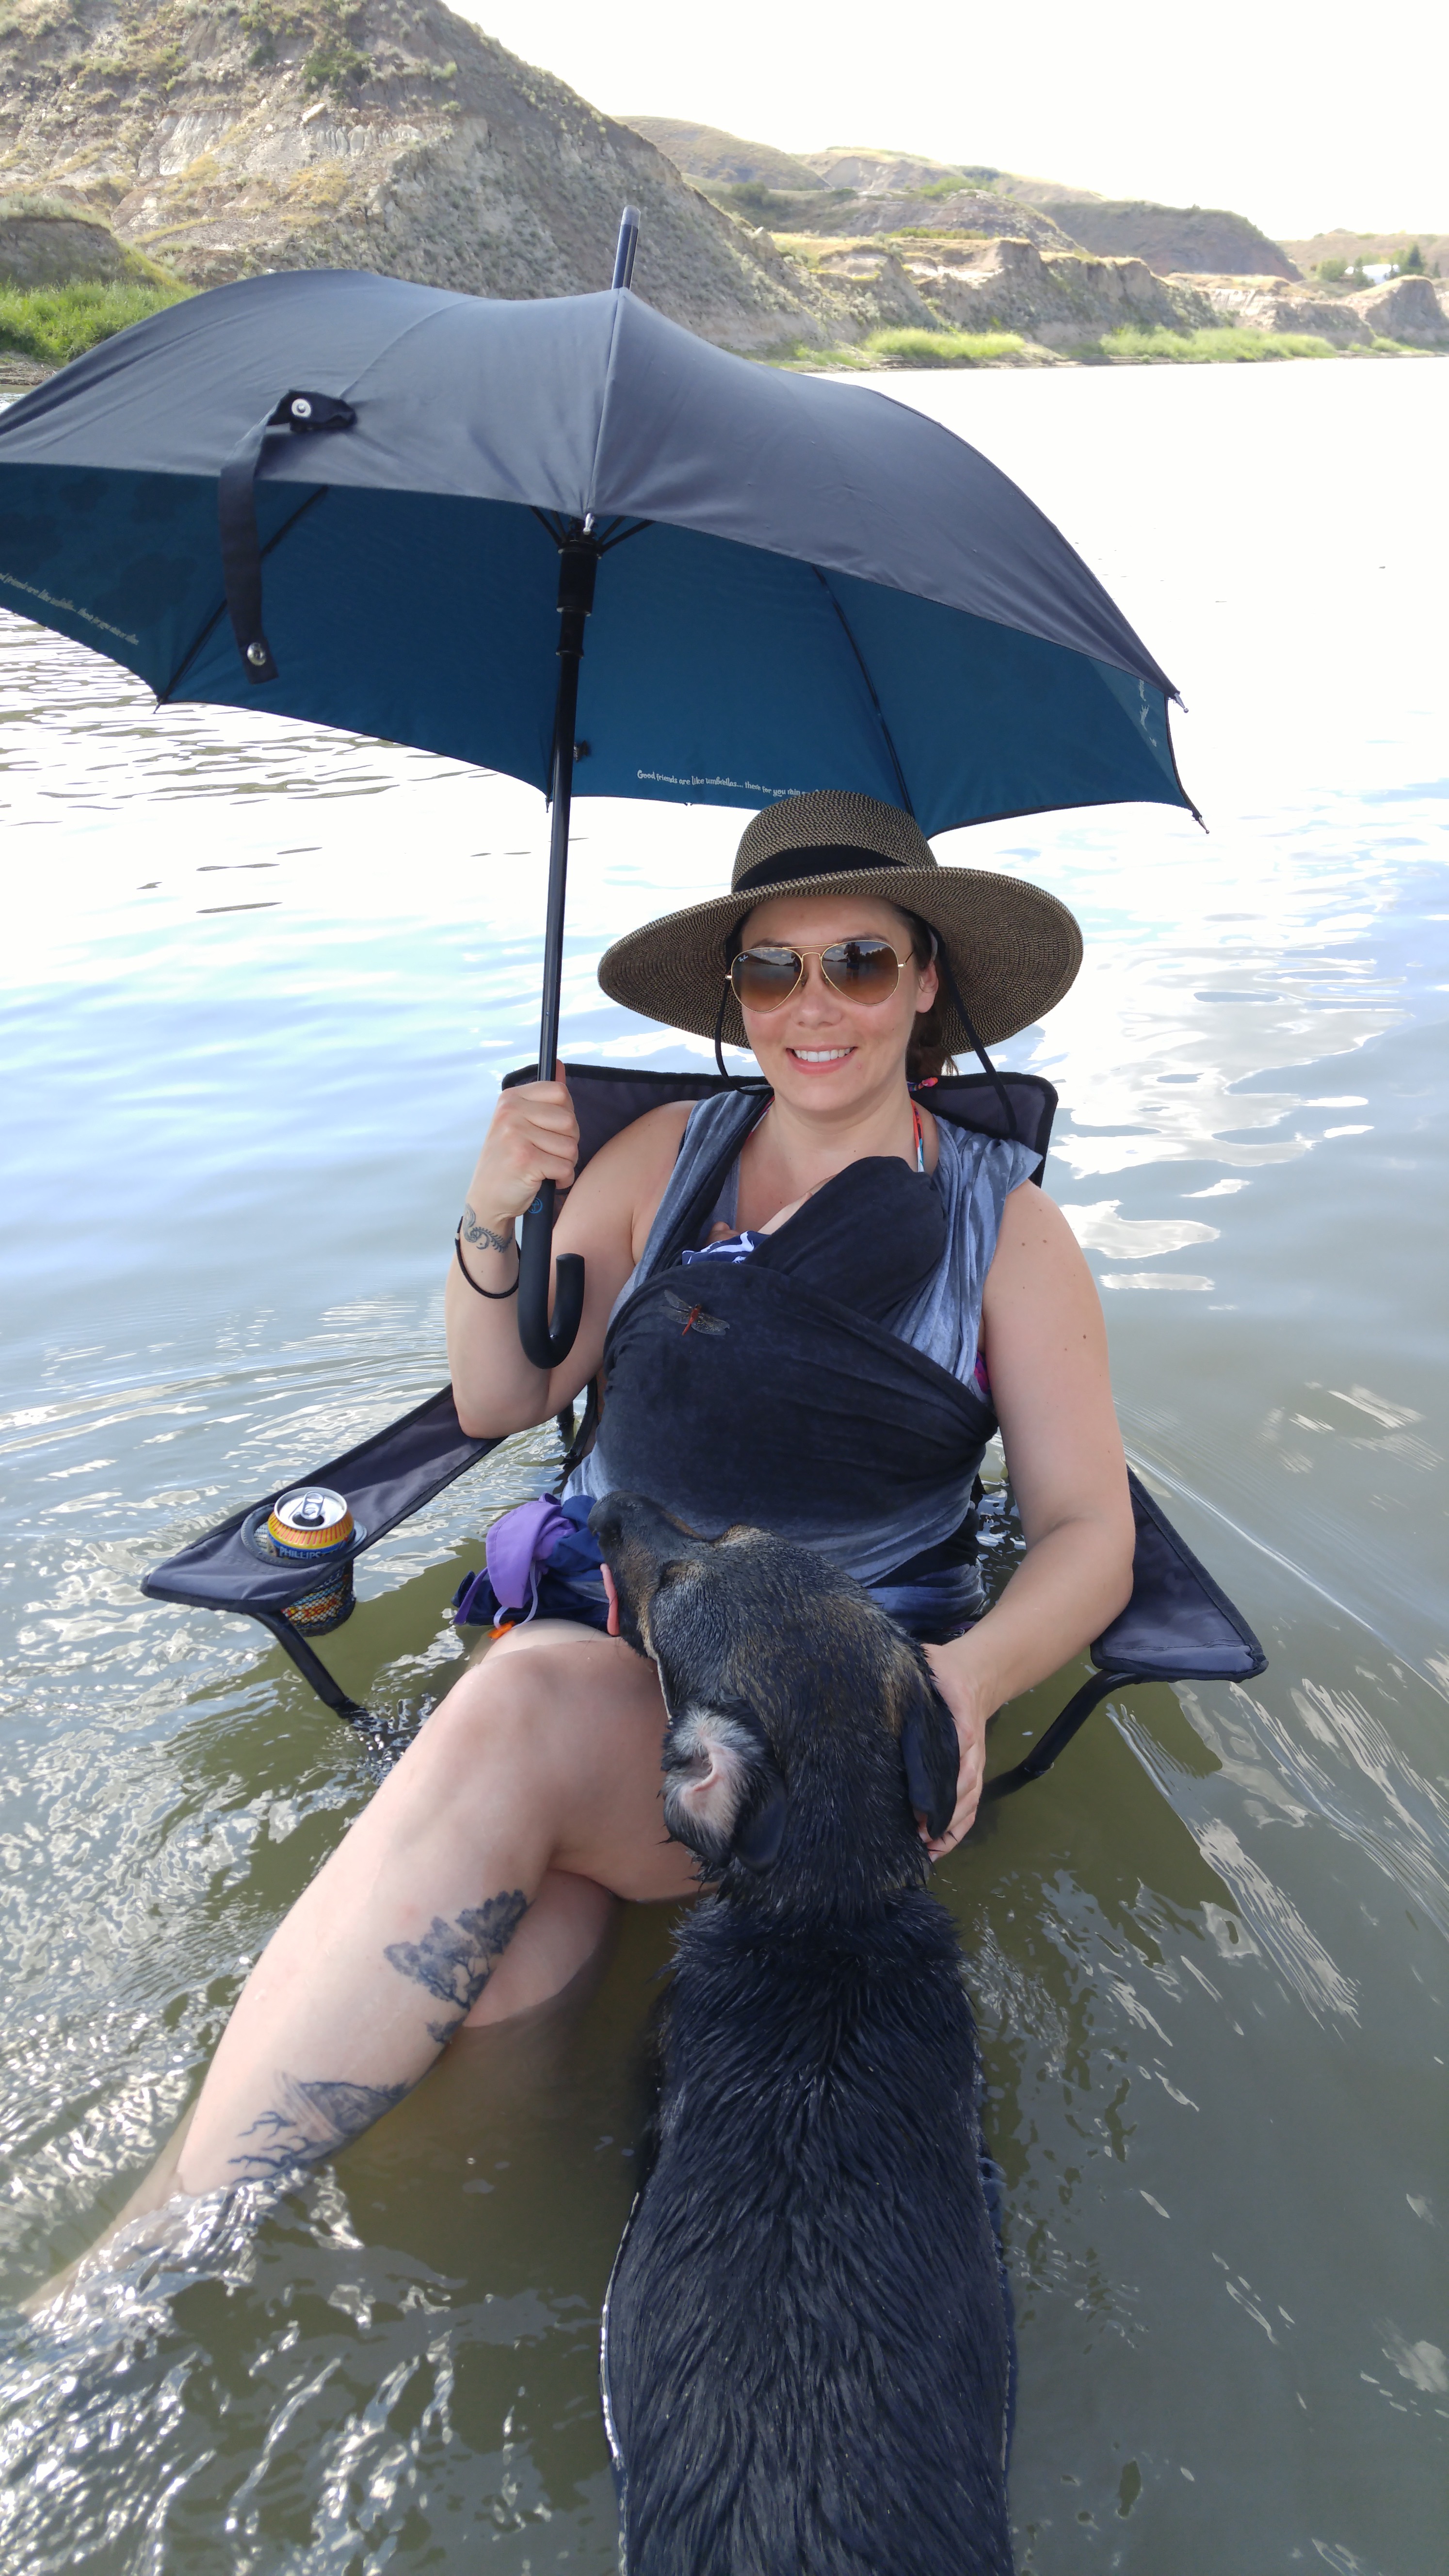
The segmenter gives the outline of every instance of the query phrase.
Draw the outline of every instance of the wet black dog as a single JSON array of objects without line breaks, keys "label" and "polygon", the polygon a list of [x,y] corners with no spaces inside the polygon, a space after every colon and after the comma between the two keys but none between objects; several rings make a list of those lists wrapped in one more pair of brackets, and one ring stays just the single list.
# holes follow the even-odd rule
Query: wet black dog
[{"label": "wet black dog", "polygon": [[980,2169],[977,2048],[954,1927],[930,1895],[913,1806],[939,1831],[954,1807],[958,1742],[923,1656],[856,1584],[812,1553],[750,1528],[700,1541],[641,1497],[611,1496],[591,1516],[619,1596],[622,1633],[656,1661],[670,1718],[663,1752],[665,1821],[716,1887],[684,1924],[660,2030],[660,2096],[653,2164],[618,2255],[604,2318],[604,2398],[631,2576],[1010,2576],[1005,2489],[1012,2331]]}]

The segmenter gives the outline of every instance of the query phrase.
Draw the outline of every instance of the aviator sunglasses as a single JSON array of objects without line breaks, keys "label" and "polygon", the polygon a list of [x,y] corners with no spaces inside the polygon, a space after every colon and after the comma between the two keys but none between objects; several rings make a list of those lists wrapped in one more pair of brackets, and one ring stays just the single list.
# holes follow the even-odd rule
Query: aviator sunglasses
[{"label": "aviator sunglasses", "polygon": [[844,999],[858,1004],[879,1005],[896,992],[904,962],[887,939],[877,935],[835,942],[821,949],[798,949],[790,945],[767,943],[745,949],[732,960],[728,979],[738,1003],[750,1010],[764,1014],[782,1007],[804,983],[809,959],[817,957],[825,982]]}]

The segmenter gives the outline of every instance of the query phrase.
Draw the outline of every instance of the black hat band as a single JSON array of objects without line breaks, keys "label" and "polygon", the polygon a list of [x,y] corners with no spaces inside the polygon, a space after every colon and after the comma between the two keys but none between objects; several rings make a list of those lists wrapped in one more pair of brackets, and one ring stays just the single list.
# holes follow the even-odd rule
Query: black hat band
[{"label": "black hat band", "polygon": [[854,845],[823,845],[793,849],[760,861],[737,877],[731,889],[734,893],[793,883],[802,879],[846,873],[861,874],[902,866],[903,862],[884,853]]}]

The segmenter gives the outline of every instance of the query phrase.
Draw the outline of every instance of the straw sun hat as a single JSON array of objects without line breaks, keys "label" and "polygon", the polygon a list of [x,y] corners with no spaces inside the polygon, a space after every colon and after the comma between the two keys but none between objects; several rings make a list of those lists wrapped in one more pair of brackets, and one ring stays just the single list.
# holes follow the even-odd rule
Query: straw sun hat
[{"label": "straw sun hat", "polygon": [[[1010,877],[939,863],[917,823],[902,810],[857,792],[824,789],[783,799],[755,816],[740,841],[728,894],[645,925],[614,943],[599,963],[599,983],[608,997],[647,1017],[699,1035],[747,1046],[742,1014],[726,979],[729,940],[755,907],[777,893],[872,895],[923,919],[937,934],[949,968],[936,1009],[942,1044],[951,1055],[1006,1039],[1050,1009],[1069,989],[1081,964],[1082,940],[1075,918],[1057,898]],[[965,1028],[950,989],[952,979],[972,1025]]]}]

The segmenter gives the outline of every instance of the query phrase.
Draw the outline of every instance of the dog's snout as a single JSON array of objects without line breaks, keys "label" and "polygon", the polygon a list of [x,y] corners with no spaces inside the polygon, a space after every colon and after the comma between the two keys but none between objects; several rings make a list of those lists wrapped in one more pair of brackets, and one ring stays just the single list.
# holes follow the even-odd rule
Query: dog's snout
[{"label": "dog's snout", "polygon": [[618,1607],[619,1633],[638,1650],[653,1656],[655,1649],[651,1631],[651,1610],[667,1568],[698,1547],[697,1538],[649,1497],[618,1491],[600,1499],[590,1512],[589,1527],[598,1541]]},{"label": "dog's snout", "polygon": [[650,1498],[634,1493],[610,1493],[594,1505],[589,1517],[589,1526],[604,1550],[628,1546],[657,1564],[667,1555],[678,1555],[681,1537],[688,1539],[694,1535]]}]

